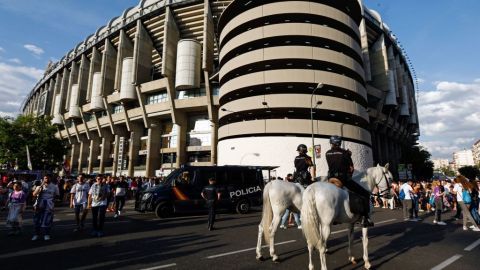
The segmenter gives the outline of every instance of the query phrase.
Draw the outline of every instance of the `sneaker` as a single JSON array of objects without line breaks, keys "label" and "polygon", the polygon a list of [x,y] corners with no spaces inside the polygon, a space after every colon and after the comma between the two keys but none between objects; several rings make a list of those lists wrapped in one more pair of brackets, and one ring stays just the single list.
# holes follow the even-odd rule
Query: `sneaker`
[{"label": "sneaker", "polygon": [[119,209],[118,214],[119,217],[121,215],[121,211]]},{"label": "sneaker", "polygon": [[284,225],[280,225],[280,228],[282,229],[286,229],[288,228]]},{"label": "sneaker", "polygon": [[435,220],[433,220],[434,225],[435,224],[437,224],[439,223]]},{"label": "sneaker", "polygon": [[49,241],[51,239],[49,235],[44,235],[44,239],[45,241]]},{"label": "sneaker", "polygon": [[468,229],[465,225],[463,228],[464,231],[468,230]]},{"label": "sneaker", "polygon": [[480,228],[476,227],[472,229],[472,231],[476,231],[476,232],[480,231]]},{"label": "sneaker", "polygon": [[114,218],[118,218],[119,214],[116,213],[114,216]]},{"label": "sneaker", "polygon": [[34,235],[31,240],[33,241],[37,241],[39,237],[37,236],[39,235]]},{"label": "sneaker", "polygon": [[440,221],[435,224],[439,225],[443,225],[444,226],[448,224],[444,223],[446,222]]},{"label": "sneaker", "polygon": [[477,227],[473,225],[472,225],[468,227],[471,229],[473,229]]},{"label": "sneaker", "polygon": [[298,229],[302,229],[302,226],[300,225],[299,224]]}]

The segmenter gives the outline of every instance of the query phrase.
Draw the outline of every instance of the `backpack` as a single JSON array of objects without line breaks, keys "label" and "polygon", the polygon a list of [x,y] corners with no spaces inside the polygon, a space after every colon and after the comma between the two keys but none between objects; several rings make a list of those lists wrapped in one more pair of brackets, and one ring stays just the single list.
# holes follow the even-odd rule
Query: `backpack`
[{"label": "backpack", "polygon": [[472,203],[472,199],[470,193],[469,194],[468,190],[464,189],[462,192],[462,196],[464,204],[470,204]]},{"label": "backpack", "polygon": [[404,200],[405,198],[405,193],[403,189],[402,188],[399,194],[399,198],[400,200]]}]

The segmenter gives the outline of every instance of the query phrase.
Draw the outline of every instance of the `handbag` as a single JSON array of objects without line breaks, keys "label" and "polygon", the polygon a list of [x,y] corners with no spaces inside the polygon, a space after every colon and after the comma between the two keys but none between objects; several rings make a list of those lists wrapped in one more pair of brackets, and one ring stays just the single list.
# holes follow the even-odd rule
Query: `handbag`
[{"label": "handbag", "polygon": [[470,193],[469,194],[468,190],[464,189],[462,192],[462,197],[464,204],[471,204],[472,200]]},{"label": "handbag", "polygon": [[435,204],[435,196],[432,194],[429,199],[429,203],[433,208]]},{"label": "handbag", "polygon": [[35,201],[33,205],[34,209],[37,210],[38,208],[39,203],[40,205],[40,198],[42,194],[44,189],[43,185],[42,184],[41,189],[39,193],[36,197]]}]

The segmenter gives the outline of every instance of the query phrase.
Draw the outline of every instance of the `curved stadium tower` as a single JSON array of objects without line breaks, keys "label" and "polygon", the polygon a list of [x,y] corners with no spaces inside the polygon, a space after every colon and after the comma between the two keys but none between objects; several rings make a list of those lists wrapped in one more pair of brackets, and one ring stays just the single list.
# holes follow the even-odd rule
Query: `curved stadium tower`
[{"label": "curved stadium tower", "polygon": [[135,7],[129,9],[80,43],[58,62],[47,67],[44,78],[38,82],[25,101],[23,113],[52,116],[52,123],[59,127],[58,136],[69,142],[68,160],[73,172],[104,173],[150,176],[165,173],[184,164],[195,165],[222,164],[279,166],[276,175],[282,177],[293,171],[293,160],[298,143],[321,146],[321,157],[316,159],[318,175],[326,175],[325,151],[329,148],[328,137],[337,134],[344,138],[343,147],[351,149],[356,169],[361,171],[374,164],[390,162],[395,169],[398,165],[402,147],[409,147],[415,144],[419,134],[413,77],[402,48],[379,14],[365,7],[358,0],[322,0],[300,1],[261,0],[243,1],[173,0],[155,1],[143,0]]}]

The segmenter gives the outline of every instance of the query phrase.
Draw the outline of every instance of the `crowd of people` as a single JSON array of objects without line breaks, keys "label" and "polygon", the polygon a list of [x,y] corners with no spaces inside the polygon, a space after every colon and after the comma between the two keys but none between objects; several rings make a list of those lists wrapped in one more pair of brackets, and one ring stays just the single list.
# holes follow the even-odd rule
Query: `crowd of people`
[{"label": "crowd of people", "polygon": [[43,239],[47,241],[51,239],[50,232],[52,226],[56,206],[68,205],[74,210],[76,226],[74,232],[85,230],[85,220],[91,209],[92,217],[92,227],[91,236],[100,237],[104,235],[103,228],[106,212],[114,212],[114,218],[118,218],[122,213],[126,200],[136,198],[139,190],[156,186],[162,183],[164,179],[160,177],[147,178],[143,177],[129,178],[123,176],[117,177],[98,175],[94,177],[81,174],[75,179],[60,177],[52,179],[48,176],[44,176],[42,180],[35,181],[30,184],[22,180],[11,179],[0,184],[0,211],[8,211],[6,224],[9,228],[8,235],[18,235],[22,233],[23,214],[27,206],[31,206],[33,210],[34,231],[32,241],[37,241],[43,234]]}]

